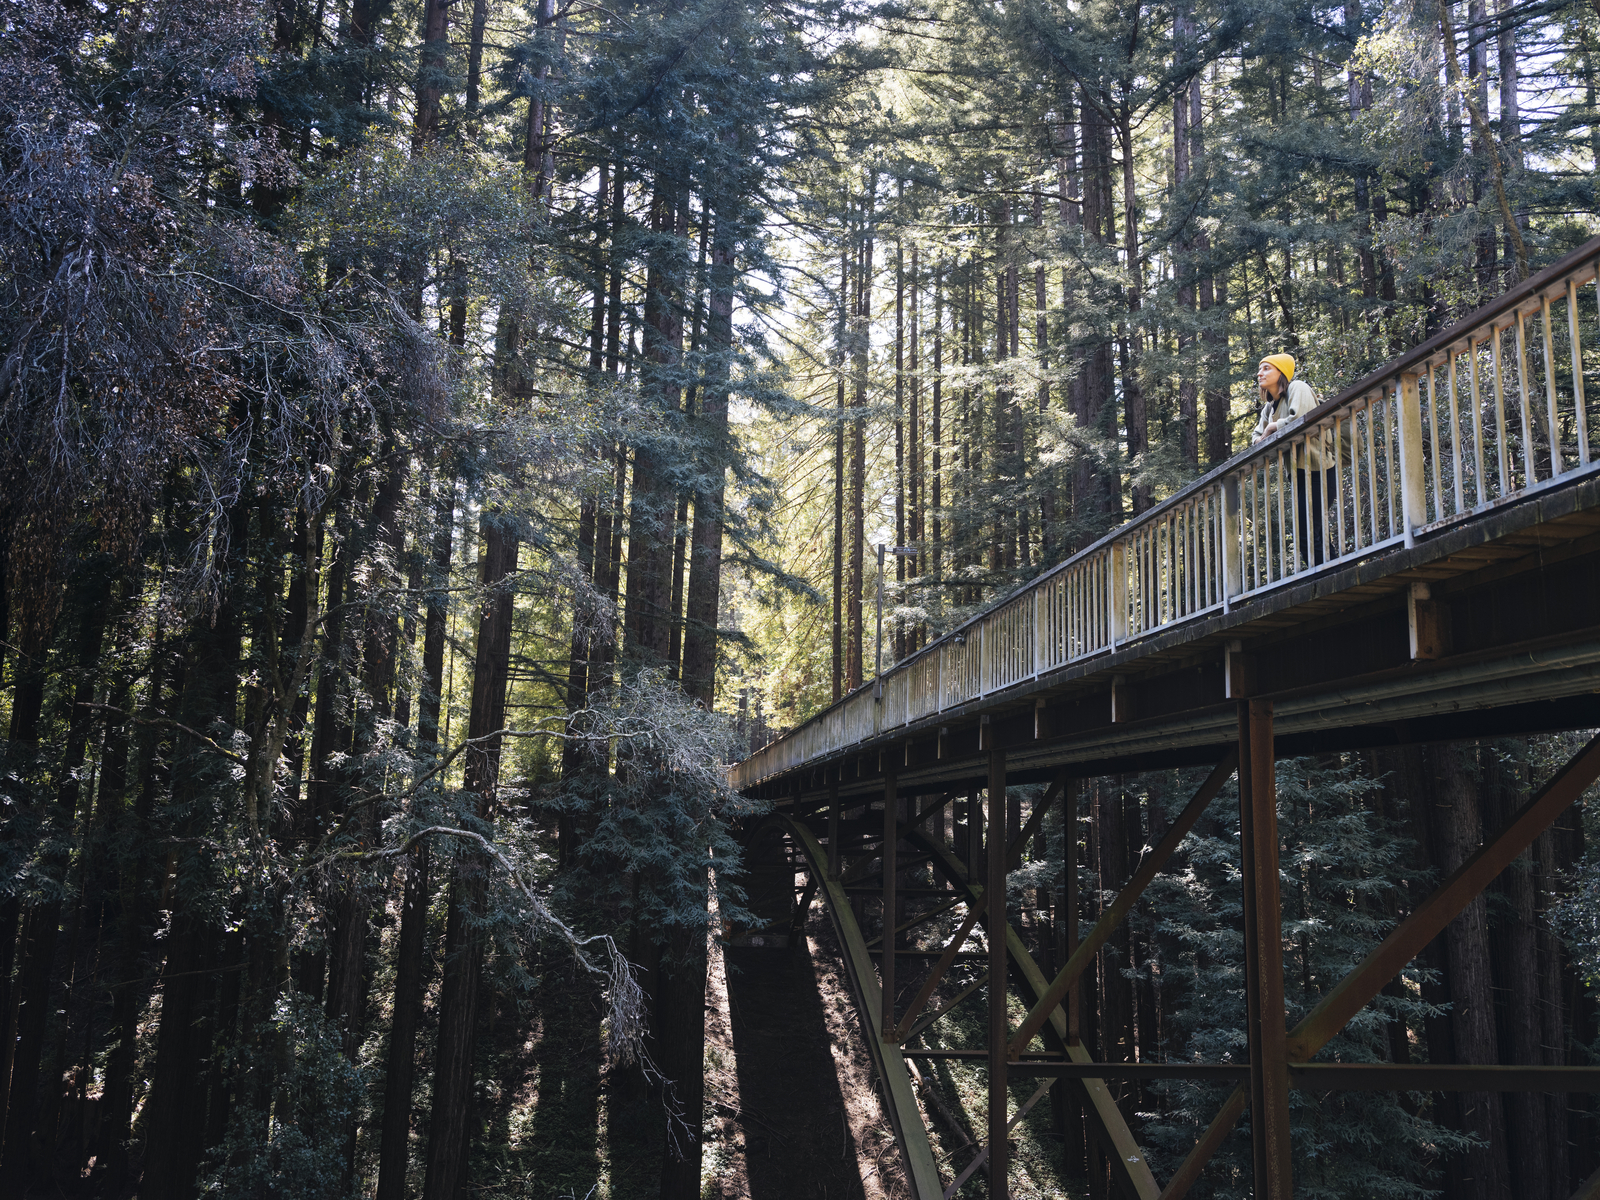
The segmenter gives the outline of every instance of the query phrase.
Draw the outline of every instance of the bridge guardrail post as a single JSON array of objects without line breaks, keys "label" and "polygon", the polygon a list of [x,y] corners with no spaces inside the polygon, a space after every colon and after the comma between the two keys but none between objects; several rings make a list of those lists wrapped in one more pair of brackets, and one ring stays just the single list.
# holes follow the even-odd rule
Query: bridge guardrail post
[{"label": "bridge guardrail post", "polygon": [[1117,539],[1112,542],[1108,549],[1108,602],[1110,625],[1110,647],[1114,649],[1128,638],[1128,580],[1127,549],[1125,540]]},{"label": "bridge guardrail post", "polygon": [[1035,583],[1032,595],[1033,620],[1032,659],[1032,675],[1036,678],[1043,672],[1046,659],[1045,648],[1046,637],[1045,624],[1046,607],[1044,594],[1046,585]]},{"label": "bridge guardrail post", "polygon": [[994,673],[991,669],[991,653],[993,640],[990,636],[990,627],[992,623],[992,614],[986,614],[977,624],[978,646],[977,695],[980,697],[987,694],[993,687],[992,681]]},{"label": "bridge guardrail post", "polygon": [[1415,530],[1426,523],[1426,494],[1419,383],[1419,374],[1407,373],[1400,377],[1399,437],[1401,453],[1402,508],[1404,524],[1404,544],[1408,549],[1415,544]]}]

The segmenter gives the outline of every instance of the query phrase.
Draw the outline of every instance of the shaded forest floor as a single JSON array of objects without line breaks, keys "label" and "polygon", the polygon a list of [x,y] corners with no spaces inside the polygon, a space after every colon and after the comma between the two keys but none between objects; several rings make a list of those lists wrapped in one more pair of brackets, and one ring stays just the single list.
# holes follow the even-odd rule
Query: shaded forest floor
[{"label": "shaded forest floor", "polygon": [[791,950],[739,948],[713,950],[707,997],[707,1107],[703,1196],[710,1200],[897,1200],[910,1194],[892,1129],[879,1101],[874,1074],[830,923],[819,905],[812,907],[805,943]]}]

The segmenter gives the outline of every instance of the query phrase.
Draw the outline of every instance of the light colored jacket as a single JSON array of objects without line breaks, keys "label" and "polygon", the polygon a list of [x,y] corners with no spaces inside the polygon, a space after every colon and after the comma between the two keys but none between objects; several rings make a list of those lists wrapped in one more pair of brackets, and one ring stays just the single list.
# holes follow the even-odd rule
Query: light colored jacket
[{"label": "light colored jacket", "polygon": [[[1290,382],[1284,393],[1274,404],[1263,404],[1251,441],[1260,439],[1269,423],[1276,422],[1279,427],[1273,437],[1282,437],[1288,426],[1301,420],[1321,402],[1310,383],[1297,379]],[[1308,446],[1311,469],[1322,469],[1322,456],[1320,446],[1313,444]]]}]

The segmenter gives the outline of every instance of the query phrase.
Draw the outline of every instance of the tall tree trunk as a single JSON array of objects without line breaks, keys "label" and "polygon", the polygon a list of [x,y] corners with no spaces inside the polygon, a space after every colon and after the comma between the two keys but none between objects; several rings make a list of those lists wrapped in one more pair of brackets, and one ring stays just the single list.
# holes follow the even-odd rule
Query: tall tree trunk
[{"label": "tall tree trunk", "polygon": [[[1537,1064],[1543,1062],[1543,1006],[1541,1002],[1535,893],[1531,857],[1525,855],[1500,876],[1497,890],[1507,904],[1490,928],[1492,962],[1504,996],[1501,1050],[1506,1063]],[[1552,1189],[1550,1152],[1544,1095],[1519,1091],[1502,1095],[1508,1138],[1509,1180],[1515,1180],[1518,1200],[1565,1200],[1568,1191],[1563,1187],[1558,1197]],[[1502,825],[1505,805],[1496,805],[1495,821],[1485,823],[1492,830]]]},{"label": "tall tree trunk", "polygon": [[[1140,260],[1137,194],[1130,106],[1125,97],[1119,111],[1116,129],[1122,161],[1124,258],[1127,276],[1126,305],[1127,318],[1124,337],[1123,382],[1127,448],[1131,468],[1138,471],[1138,461],[1149,449],[1148,422],[1141,377],[1143,355],[1142,302],[1142,268]],[[1153,505],[1154,496],[1149,484],[1135,482],[1132,493],[1132,510],[1135,517]]]},{"label": "tall tree trunk", "polygon": [[537,57],[534,70],[535,94],[530,98],[524,140],[524,170],[532,179],[531,193],[535,200],[544,199],[554,176],[553,142],[551,136],[552,109],[546,93],[555,52],[553,27],[556,19],[555,0],[538,0],[535,16]]},{"label": "tall tree trunk", "polygon": [[687,596],[682,679],[685,692],[710,710],[714,700],[724,519],[725,477],[730,454],[728,414],[732,348],[732,317],[735,277],[732,217],[720,212],[716,214],[716,236],[712,251],[707,341],[712,358],[700,413],[696,422],[700,430],[702,474],[711,481],[706,490],[695,494],[692,545]]},{"label": "tall tree trunk", "polygon": [[[629,649],[642,663],[661,666],[666,664],[669,649],[672,524],[677,497],[668,477],[668,466],[655,446],[644,442],[634,448],[634,477],[628,525],[627,628]],[[677,374],[682,358],[683,336],[677,214],[683,198],[675,182],[664,178],[658,181],[652,208],[652,226],[658,236],[648,264],[644,318],[647,388],[662,413],[678,409],[680,395]]]},{"label": "tall tree trunk", "polygon": [[[907,577],[913,579],[920,577],[926,570],[926,481],[924,439],[926,423],[922,397],[920,330],[920,299],[922,288],[919,247],[914,243],[911,254],[908,360],[909,376],[908,441],[908,470],[909,484],[907,529],[909,546],[915,547],[916,555],[908,560]],[[908,647],[914,653],[926,641],[926,624],[919,622],[909,634]]]},{"label": "tall tree trunk", "polygon": [[446,57],[448,49],[449,0],[423,0],[422,30],[423,38],[416,88],[416,106],[412,144],[414,153],[430,144],[436,134],[440,119],[440,101],[446,83]]},{"label": "tall tree trunk", "polygon": [[[1470,88],[1480,113],[1487,114],[1489,110],[1489,87],[1486,46],[1487,8],[1485,0],[1469,0],[1467,12],[1470,29],[1467,39],[1467,66]],[[1495,266],[1497,255],[1497,241],[1492,226],[1486,226],[1476,238],[1475,262],[1480,302],[1487,302],[1499,289],[1495,281]],[[1470,152],[1475,161],[1471,176],[1472,199],[1475,205],[1482,203],[1484,174],[1489,154],[1493,152],[1490,141],[1474,125]]]},{"label": "tall tree trunk", "polygon": [[[895,403],[894,435],[895,451],[895,551],[894,555],[897,601],[905,582],[906,559],[898,551],[907,544],[906,529],[906,489],[907,485],[905,419],[905,287],[903,239],[897,234],[895,241],[895,353],[894,387]],[[906,655],[905,631],[898,618],[892,617],[891,653],[897,663]],[[898,185],[899,210],[896,219],[903,221],[904,184],[902,179]]]},{"label": "tall tree trunk", "polygon": [[[1192,323],[1196,302],[1195,225],[1187,225],[1178,238],[1173,269],[1177,279],[1179,373],[1178,396],[1180,449],[1185,465],[1194,471],[1199,465],[1199,376],[1204,371],[1193,355],[1195,335]],[[1193,165],[1192,158],[1194,131],[1191,127],[1191,89],[1199,86],[1197,77],[1191,83],[1176,90],[1173,99],[1173,172],[1175,204],[1186,208],[1188,187]],[[1174,44],[1179,54],[1191,51],[1194,35],[1193,20],[1188,11],[1180,8],[1174,19]]]},{"label": "tall tree trunk", "polygon": [[477,115],[480,105],[480,93],[482,73],[482,56],[489,5],[489,0],[473,0],[472,13],[469,29],[468,58],[465,97],[465,107],[469,118]]},{"label": "tall tree trunk", "polygon": [[832,551],[832,698],[836,703],[844,693],[845,668],[844,651],[844,605],[845,507],[846,375],[849,359],[847,342],[850,335],[849,292],[850,284],[850,253],[847,245],[841,253],[841,270],[839,300],[836,400],[837,413],[834,432],[834,516]]},{"label": "tall tree trunk", "polygon": [[[59,1067],[54,1053],[46,1054],[63,902],[58,895],[28,908],[15,983],[17,1040],[11,1070],[1,1171],[14,1181],[47,1179],[52,1162],[60,1097],[60,1071],[40,1069],[47,1061]],[[72,693],[65,744],[61,748],[53,805],[38,813],[57,846],[70,843],[79,799],[78,774],[87,749],[90,711],[86,706],[93,698],[109,594],[106,564],[97,562],[82,567],[72,585],[69,605],[77,619],[72,659],[78,681]],[[66,886],[70,864],[64,855],[46,850],[44,872]],[[21,744],[30,749],[38,743],[38,719],[25,716],[18,731],[33,734]],[[37,1136],[44,1152],[35,1159],[32,1146]],[[32,696],[23,698],[31,709]]]},{"label": "tall tree trunk", "polygon": [[[395,965],[395,982],[379,1148],[377,1200],[403,1200],[409,1161],[409,1141],[415,1075],[416,1037],[420,1022],[430,890],[431,849],[425,840],[414,847],[404,863],[404,881],[399,935]],[[419,704],[418,744],[423,756],[438,752],[439,722],[444,685],[444,658],[448,617],[448,594],[454,523],[455,483],[448,470],[433,482],[432,581],[424,620],[423,689]]]},{"label": "tall tree trunk", "polygon": [[[486,906],[488,862],[480,852],[460,852],[451,883],[431,1115],[423,1200],[455,1200],[466,1182],[472,1106],[478,998],[485,951],[483,934],[476,926]],[[487,592],[480,611],[471,698],[464,785],[473,795],[478,819],[491,823],[495,815],[501,742],[499,731],[504,727],[513,613],[512,590],[503,582],[515,571],[519,538],[496,515],[486,514],[479,523],[483,544],[478,581]]]},{"label": "tall tree trunk", "polygon": [[931,390],[931,428],[932,452],[930,487],[930,498],[932,553],[931,557],[932,573],[936,583],[942,583],[945,527],[943,509],[943,381],[942,377],[944,337],[943,292],[943,260],[934,270],[934,339]]},{"label": "tall tree trunk", "polygon": [[[209,860],[177,858],[179,874],[172,887],[172,915],[162,987],[161,1019],[144,1122],[146,1153],[140,1194],[183,1199],[192,1193],[203,1149],[204,1121],[197,1116],[205,1102],[195,1087],[211,1049],[211,1006],[218,935],[201,907],[188,902],[192,891],[211,887]],[[242,630],[231,580],[213,618],[197,618],[191,631],[187,670],[178,719],[189,728],[203,731],[219,719],[231,727],[236,711]],[[197,739],[185,733],[178,738],[179,758],[172,776],[172,811],[185,815],[178,836],[198,834],[205,827],[204,792],[222,784],[229,764]],[[232,570],[247,559],[247,526],[241,512],[230,513],[225,554]]]},{"label": "tall tree trunk", "polygon": [[869,172],[861,209],[861,224],[857,244],[856,302],[851,339],[854,388],[852,407],[859,412],[849,423],[850,458],[848,496],[849,519],[848,544],[846,691],[853,691],[862,686],[864,675],[863,593],[865,584],[865,523],[866,459],[865,428],[872,305],[874,242],[873,231],[876,174]]},{"label": "tall tree trunk", "polygon": [[[19,606],[16,620],[14,682],[8,739],[21,758],[38,752],[45,697],[46,659],[54,627],[53,588],[48,584],[36,591],[33,602]],[[0,993],[6,1001],[0,1019],[4,1024],[4,1040],[0,1047],[0,1096],[6,1103],[0,1128],[8,1131],[20,1105],[26,1112],[26,1119],[31,1122],[34,1103],[31,1083],[27,1089],[16,1088],[17,1057],[23,1000],[19,981],[14,981],[12,966],[19,956],[26,958],[34,935],[33,925],[20,900],[13,899],[7,904],[0,930],[4,971],[0,976]]]},{"label": "tall tree trunk", "polygon": [[[1457,1062],[1493,1064],[1501,1061],[1496,1029],[1485,898],[1481,894],[1446,928],[1452,1034]],[[1436,789],[1433,815],[1440,869],[1447,874],[1455,871],[1481,844],[1483,837],[1476,782],[1463,759],[1471,750],[1458,744],[1435,747],[1429,755]],[[1511,1200],[1505,1118],[1500,1093],[1463,1093],[1460,1098],[1463,1131],[1481,1139],[1482,1145],[1465,1153],[1459,1195],[1465,1200]]]},{"label": "tall tree trunk", "polygon": [[705,997],[707,976],[706,925],[687,922],[671,926],[663,950],[656,990],[656,1040],[662,1073],[672,1082],[676,1104],[685,1126],[669,1133],[661,1171],[660,1200],[699,1200],[702,1195],[702,1114],[704,1106]]}]

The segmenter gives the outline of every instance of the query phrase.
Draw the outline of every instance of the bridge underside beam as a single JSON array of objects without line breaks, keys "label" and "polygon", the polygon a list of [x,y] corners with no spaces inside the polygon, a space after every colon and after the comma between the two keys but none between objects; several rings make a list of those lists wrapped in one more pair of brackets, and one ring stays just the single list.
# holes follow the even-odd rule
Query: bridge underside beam
[{"label": "bridge underside beam", "polygon": [[[1600,1067],[1442,1064],[1296,1063],[1287,1067],[1290,1087],[1297,1090],[1358,1091],[1483,1092],[1600,1093]],[[1034,1056],[1009,1062],[1008,1071],[1012,1076],[1079,1080],[1089,1078],[1148,1083],[1168,1079],[1186,1079],[1216,1083],[1245,1083],[1249,1076],[1249,1064],[1080,1062],[1057,1058],[1046,1060]],[[907,1059],[966,1061],[987,1061],[987,1050],[905,1050]]]}]

